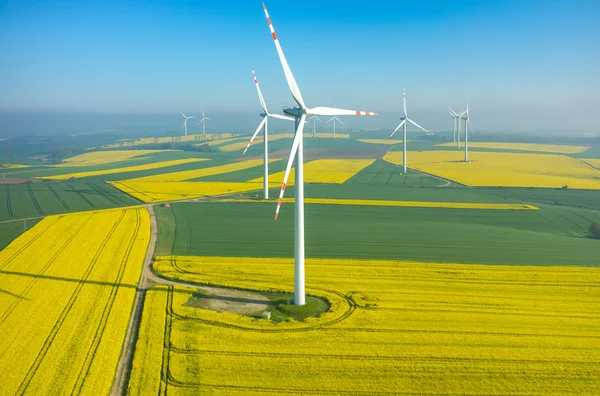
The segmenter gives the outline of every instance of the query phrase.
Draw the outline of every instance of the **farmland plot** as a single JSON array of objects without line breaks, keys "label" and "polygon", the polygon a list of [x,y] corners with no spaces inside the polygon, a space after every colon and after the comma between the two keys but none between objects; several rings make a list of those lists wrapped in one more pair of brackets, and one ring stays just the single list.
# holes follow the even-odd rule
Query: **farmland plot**
[{"label": "farmland plot", "polygon": [[150,235],[150,221],[146,209],[127,209],[47,217],[33,228],[18,238],[0,253],[0,368],[4,377],[0,384],[0,394],[109,394],[129,319],[137,284]]},{"label": "farmland plot", "polygon": [[[536,187],[551,188],[560,188],[564,186],[568,188],[600,190],[600,171],[577,159],[563,155],[549,154],[532,154],[485,152],[470,152],[470,163],[463,162],[464,154],[458,151],[423,151],[408,153],[408,166],[414,169],[439,176],[470,186]],[[397,164],[402,164],[402,152],[390,152],[384,156],[384,160]]]},{"label": "farmland plot", "polygon": [[[307,260],[307,288],[310,295],[327,297],[334,309],[319,318],[301,322],[290,321],[277,324],[242,316],[194,308],[188,304],[194,290],[178,288],[156,290],[151,304],[146,305],[135,357],[130,393],[192,394],[202,393],[221,394],[241,393],[252,394],[426,394],[431,395],[596,394],[600,378],[600,270],[587,268],[489,266],[417,263],[413,262],[334,259]],[[261,290],[270,289],[291,290],[293,283],[293,263],[291,259],[171,256],[158,258],[154,268],[169,278]],[[153,373],[152,377],[140,374]]]}]

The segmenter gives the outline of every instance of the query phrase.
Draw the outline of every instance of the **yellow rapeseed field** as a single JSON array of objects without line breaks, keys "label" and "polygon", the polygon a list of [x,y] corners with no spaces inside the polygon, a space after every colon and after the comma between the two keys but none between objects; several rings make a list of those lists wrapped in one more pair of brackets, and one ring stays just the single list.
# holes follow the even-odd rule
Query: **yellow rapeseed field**
[{"label": "yellow rapeseed field", "polygon": [[72,177],[79,178],[111,174],[131,172],[156,169],[190,163],[211,160],[207,158],[189,158],[185,159],[181,159],[157,162],[141,165],[137,165],[118,168],[83,172],[78,172],[44,177],[44,179],[61,180],[66,180]]},{"label": "yellow rapeseed field", "polygon": [[[306,259],[307,293],[328,298],[333,309],[320,318],[299,322],[290,321],[277,324],[242,316],[199,309],[187,304],[193,290],[182,288],[156,290],[151,303],[145,306],[144,317],[134,359],[134,373],[161,371],[161,379],[132,375],[130,394],[144,393],[193,394],[200,392],[214,394],[392,394],[396,393],[422,395],[597,394],[600,376],[600,269],[575,267],[527,267],[417,263],[413,262],[334,259]],[[154,269],[169,278],[241,288],[291,290],[293,286],[293,260],[276,258],[190,257],[157,257]]]},{"label": "yellow rapeseed field", "polygon": [[[517,150],[543,152],[565,154],[573,154],[580,153],[590,148],[587,146],[562,145],[548,144],[522,143],[485,142],[469,142],[469,148],[503,149],[510,150]],[[450,147],[456,147],[456,143],[449,142],[447,143],[439,144],[435,146]]]},{"label": "yellow rapeseed field", "polygon": [[[321,159],[308,162],[304,166],[304,182],[309,183],[342,184],[360,171],[373,163],[375,159]],[[269,176],[269,182],[282,183],[285,172],[279,172]],[[292,168],[287,184],[291,186],[294,182],[295,173]],[[265,179],[262,177],[250,181],[252,182],[261,182]]]},{"label": "yellow rapeseed field", "polygon": [[[150,203],[189,199],[230,194],[258,190],[263,188],[263,183],[237,182],[149,182],[133,180],[127,180],[118,182],[108,182],[113,186],[146,203]],[[278,183],[269,184],[271,189],[280,186]]]},{"label": "yellow rapeseed field", "polygon": [[[391,145],[403,143],[403,139],[397,140],[399,139],[357,139],[359,142],[371,144]],[[407,140],[407,143],[411,141]]]},{"label": "yellow rapeseed field", "polygon": [[149,390],[162,390],[161,379],[163,375],[162,370],[164,337],[165,331],[166,320],[171,318],[167,316],[167,311],[170,307],[167,303],[167,287],[163,286],[158,286],[146,292],[142,317],[143,326],[141,326],[138,334],[136,350],[132,367],[130,374],[129,385],[127,393],[133,395],[140,395],[149,394]]},{"label": "yellow rapeseed field", "polygon": [[[562,155],[550,154],[531,154],[488,152],[471,152],[469,156],[471,162],[467,163],[463,162],[464,154],[460,151],[423,151],[421,152],[408,152],[408,167],[471,186],[539,187],[554,188],[560,188],[566,185],[570,188],[583,189],[600,189],[600,170],[596,170],[575,158]],[[390,152],[382,158],[389,162],[400,165],[402,161],[402,152]]]},{"label": "yellow rapeseed field", "polygon": [[65,159],[62,164],[56,165],[58,167],[85,166],[101,165],[124,161],[141,159],[147,155],[160,152],[164,152],[166,150],[109,150],[107,151],[96,151],[90,152]]},{"label": "yellow rapeseed field", "polygon": [[223,133],[225,134],[188,134],[188,136],[175,136],[139,138],[132,140],[125,140],[101,147],[105,148],[128,147],[132,146],[152,144],[179,142],[199,142],[212,144],[217,141],[221,142],[239,136],[239,134]]},{"label": "yellow rapeseed field", "polygon": [[109,394],[129,321],[135,294],[150,235],[150,220],[147,210],[141,208],[91,212],[47,217],[0,252],[0,368],[2,375],[0,394],[56,395],[61,394]]},{"label": "yellow rapeseed field", "polygon": [[[466,209],[503,210],[540,210],[536,206],[525,204],[478,203],[458,202],[414,201],[369,200],[347,199],[313,198],[307,197],[303,200],[307,204],[349,205],[364,206],[406,207],[431,208]],[[264,203],[269,201],[260,200],[260,201],[248,199],[237,199],[235,200],[227,200],[224,202],[241,202]],[[283,198],[283,202],[293,203],[295,198]]]},{"label": "yellow rapeseed field", "polygon": [[17,169],[28,168],[32,166],[30,165],[18,164],[14,164],[2,163],[4,164],[0,164],[0,167],[7,169]]},{"label": "yellow rapeseed field", "polygon": [[600,169],[600,159],[592,159],[584,158],[586,159],[581,159],[581,160],[598,169]]},{"label": "yellow rapeseed field", "polygon": [[[218,147],[220,151],[231,152],[240,150],[244,150],[246,146],[249,141],[250,137],[247,138],[249,139]],[[305,128],[304,137],[305,139],[314,138],[326,138],[333,139],[333,133],[317,133],[313,136],[312,132],[307,132]],[[292,139],[294,135],[293,133],[279,133],[275,134],[269,134],[269,141],[275,141],[281,139]],[[253,142],[251,147],[261,144],[265,141],[262,135],[257,137]],[[349,134],[340,133],[336,133],[336,139],[349,139]]]},{"label": "yellow rapeseed field", "polygon": [[132,182],[178,182],[209,176],[222,174],[251,168],[259,166],[263,164],[263,159],[255,159],[253,160],[248,160],[231,163],[229,164],[190,170],[166,173],[132,179],[128,180]]}]

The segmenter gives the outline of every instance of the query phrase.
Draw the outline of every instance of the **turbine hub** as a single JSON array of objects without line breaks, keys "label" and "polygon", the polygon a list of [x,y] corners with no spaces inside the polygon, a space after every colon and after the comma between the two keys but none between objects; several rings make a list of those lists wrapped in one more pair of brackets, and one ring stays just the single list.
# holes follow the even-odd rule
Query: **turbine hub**
[{"label": "turbine hub", "polygon": [[293,108],[283,108],[283,112],[287,115],[298,118],[301,117],[302,114],[306,114],[306,110],[301,108],[295,107]]}]

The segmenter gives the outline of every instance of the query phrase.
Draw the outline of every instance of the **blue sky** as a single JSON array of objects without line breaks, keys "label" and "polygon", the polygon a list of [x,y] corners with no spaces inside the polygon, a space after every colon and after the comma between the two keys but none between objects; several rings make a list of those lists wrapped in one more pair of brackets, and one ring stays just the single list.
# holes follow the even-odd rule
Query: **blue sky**
[{"label": "blue sky", "polygon": [[[480,130],[509,129],[524,131],[565,129],[573,133],[595,132],[595,113],[599,107],[600,71],[600,1],[371,1],[306,1],[295,3],[273,0],[266,2],[275,28],[308,106],[330,105],[382,112],[381,124],[394,123],[401,110],[402,87],[408,90],[410,118],[433,129],[451,125],[445,113],[448,106],[460,108],[468,97]],[[268,105],[275,110],[292,103],[259,1],[147,1],[143,2],[69,1],[0,1],[0,111],[169,114],[182,110],[196,114],[200,107],[213,114],[251,114],[259,110],[250,70],[254,66]]]}]

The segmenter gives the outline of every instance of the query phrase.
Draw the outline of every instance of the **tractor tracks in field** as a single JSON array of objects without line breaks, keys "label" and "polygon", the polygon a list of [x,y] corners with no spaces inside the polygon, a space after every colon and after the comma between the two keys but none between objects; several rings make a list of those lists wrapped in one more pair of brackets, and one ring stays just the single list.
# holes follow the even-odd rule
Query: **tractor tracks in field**
[{"label": "tractor tracks in field", "polygon": [[75,289],[66,305],[63,309],[58,319],[55,323],[50,333],[41,349],[38,353],[34,361],[20,385],[16,393],[18,395],[24,394],[44,359],[46,355],[63,324],[67,318],[84,285],[95,266],[102,252],[122,220],[125,216],[125,211],[123,211],[120,216],[102,242],[91,261],[82,277],[79,281]]}]

